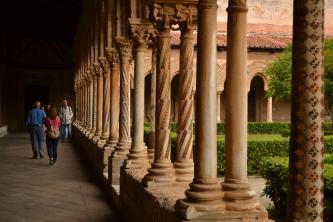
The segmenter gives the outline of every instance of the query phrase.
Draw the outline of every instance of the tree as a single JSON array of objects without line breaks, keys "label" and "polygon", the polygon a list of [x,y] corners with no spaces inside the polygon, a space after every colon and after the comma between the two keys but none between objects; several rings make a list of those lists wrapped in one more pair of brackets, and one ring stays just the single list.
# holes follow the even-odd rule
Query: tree
[{"label": "tree", "polygon": [[[268,96],[270,96],[277,100],[284,101],[289,101],[291,97],[291,93],[292,59],[292,46],[290,43],[286,48],[276,60],[271,63],[266,67],[265,72],[269,78],[269,85]],[[328,114],[331,118],[333,123],[333,113],[331,109],[330,109],[333,105],[333,39],[326,39],[324,45],[324,87],[325,105],[325,109]]]}]

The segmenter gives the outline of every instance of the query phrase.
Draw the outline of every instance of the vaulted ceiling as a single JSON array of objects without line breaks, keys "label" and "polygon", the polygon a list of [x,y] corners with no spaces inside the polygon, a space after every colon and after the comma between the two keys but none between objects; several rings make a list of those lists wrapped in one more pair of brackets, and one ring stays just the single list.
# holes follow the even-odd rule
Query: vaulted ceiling
[{"label": "vaulted ceiling", "polygon": [[32,37],[51,41],[67,43],[72,43],[75,34],[83,3],[84,0],[2,0],[0,6],[1,10],[0,14],[2,29],[29,37]]}]

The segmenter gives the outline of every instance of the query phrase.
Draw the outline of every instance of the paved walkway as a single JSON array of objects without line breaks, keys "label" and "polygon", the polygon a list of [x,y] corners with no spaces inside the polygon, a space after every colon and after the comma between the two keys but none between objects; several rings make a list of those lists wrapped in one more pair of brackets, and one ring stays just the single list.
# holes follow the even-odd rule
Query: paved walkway
[{"label": "paved walkway", "polygon": [[78,157],[73,147],[69,144],[60,144],[57,165],[50,167],[48,163],[45,146],[44,149],[45,159],[31,159],[32,155],[31,147],[27,134],[12,134],[0,139],[0,222],[49,222],[53,221],[62,222],[105,222],[118,221],[112,208],[107,201],[103,193],[95,183],[87,174]]}]

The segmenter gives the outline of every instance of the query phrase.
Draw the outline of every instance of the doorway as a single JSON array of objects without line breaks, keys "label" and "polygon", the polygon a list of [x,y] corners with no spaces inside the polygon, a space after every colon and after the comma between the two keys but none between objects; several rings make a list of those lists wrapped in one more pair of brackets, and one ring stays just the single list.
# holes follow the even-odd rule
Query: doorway
[{"label": "doorway", "polygon": [[29,84],[24,86],[24,112],[25,120],[27,117],[27,113],[28,115],[29,110],[33,108],[33,105],[35,101],[40,101],[42,105],[43,106],[44,106],[49,103],[49,85],[43,84]]}]

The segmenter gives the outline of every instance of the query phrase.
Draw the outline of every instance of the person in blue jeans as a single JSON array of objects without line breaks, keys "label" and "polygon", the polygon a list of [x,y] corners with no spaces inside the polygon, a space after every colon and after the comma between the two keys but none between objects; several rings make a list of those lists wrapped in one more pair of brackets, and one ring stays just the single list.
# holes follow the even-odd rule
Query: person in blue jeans
[{"label": "person in blue jeans", "polygon": [[69,142],[71,138],[71,126],[73,115],[72,109],[71,108],[68,104],[67,99],[63,100],[63,104],[60,108],[61,129],[61,142],[65,142],[66,138]]},{"label": "person in blue jeans", "polygon": [[60,119],[58,115],[57,114],[57,110],[54,106],[49,112],[48,116],[45,120],[45,125],[47,129],[46,138],[46,142],[49,159],[50,166],[54,165],[57,160],[58,157],[57,152],[58,143],[60,134],[59,130],[60,126]]},{"label": "person in blue jeans", "polygon": [[34,103],[34,107],[31,111],[30,109],[26,122],[26,124],[29,130],[31,143],[32,145],[33,159],[37,159],[38,154],[40,158],[43,158],[43,154],[42,149],[44,137],[44,128],[43,124],[46,117],[46,112],[45,114],[44,110],[40,109],[41,104],[38,100]]}]

